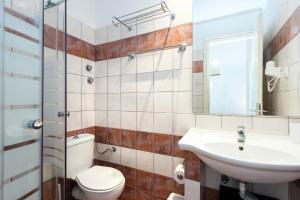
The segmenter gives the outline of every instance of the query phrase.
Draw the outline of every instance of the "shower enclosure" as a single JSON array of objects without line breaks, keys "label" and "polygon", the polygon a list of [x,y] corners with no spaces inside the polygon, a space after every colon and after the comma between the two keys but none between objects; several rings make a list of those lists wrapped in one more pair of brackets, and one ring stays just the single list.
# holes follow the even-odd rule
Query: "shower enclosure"
[{"label": "shower enclosure", "polygon": [[23,199],[64,199],[65,159],[65,80],[65,1],[55,2],[39,0],[1,0],[0,5],[0,68],[1,72],[0,89],[0,104],[1,108],[0,123],[1,134],[0,139],[1,150],[0,155],[0,178],[1,182],[0,199],[6,200]]}]

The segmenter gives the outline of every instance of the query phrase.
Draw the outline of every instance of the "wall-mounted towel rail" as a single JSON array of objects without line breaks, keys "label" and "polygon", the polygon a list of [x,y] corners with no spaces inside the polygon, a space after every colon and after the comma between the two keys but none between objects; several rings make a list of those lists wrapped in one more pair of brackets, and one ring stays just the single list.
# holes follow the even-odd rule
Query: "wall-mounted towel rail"
[{"label": "wall-mounted towel rail", "polygon": [[188,45],[184,42],[179,45],[167,46],[168,47],[157,48],[154,50],[148,50],[136,52],[132,52],[128,54],[128,60],[133,60],[137,55],[142,54],[149,53],[155,51],[164,50],[174,48],[178,48],[178,53],[182,53],[186,51],[187,46]]},{"label": "wall-mounted towel rail", "polygon": [[161,1],[161,3],[133,12],[119,17],[113,17],[112,20],[113,24],[116,26],[122,25],[126,27],[129,31],[132,30],[132,26],[150,21],[156,19],[169,16],[171,20],[175,20],[175,14],[171,12],[165,1]]}]

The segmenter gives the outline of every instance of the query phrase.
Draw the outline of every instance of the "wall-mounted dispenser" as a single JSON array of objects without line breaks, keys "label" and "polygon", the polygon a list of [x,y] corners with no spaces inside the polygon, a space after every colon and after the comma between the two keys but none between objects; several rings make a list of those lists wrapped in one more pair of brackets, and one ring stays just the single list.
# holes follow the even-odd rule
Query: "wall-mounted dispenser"
[{"label": "wall-mounted dispenser", "polygon": [[268,92],[270,92],[271,93],[276,87],[280,78],[282,78],[282,73],[287,79],[288,75],[288,69],[287,67],[283,67],[277,66],[276,65],[275,61],[268,61],[266,64],[265,74],[267,78],[267,86]]}]

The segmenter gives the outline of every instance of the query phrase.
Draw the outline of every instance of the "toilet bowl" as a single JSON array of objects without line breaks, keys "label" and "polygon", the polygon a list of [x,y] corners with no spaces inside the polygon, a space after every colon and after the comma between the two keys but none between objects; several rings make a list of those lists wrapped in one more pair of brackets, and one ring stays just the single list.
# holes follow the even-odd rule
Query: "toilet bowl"
[{"label": "toilet bowl", "polygon": [[88,134],[81,134],[76,137],[72,137],[68,138],[67,143],[67,177],[76,181],[77,185],[72,191],[72,195],[75,199],[82,200],[116,200],[121,194],[124,188],[125,184],[125,179],[123,175],[119,170],[109,167],[100,166],[96,166],[90,167],[92,164],[94,156],[94,135]]},{"label": "toilet bowl", "polygon": [[121,194],[124,188],[125,183],[125,179],[121,172],[114,168],[98,166],[95,166],[79,174],[75,179],[78,185],[77,187],[73,189],[72,193],[74,198],[88,200],[116,200]]}]

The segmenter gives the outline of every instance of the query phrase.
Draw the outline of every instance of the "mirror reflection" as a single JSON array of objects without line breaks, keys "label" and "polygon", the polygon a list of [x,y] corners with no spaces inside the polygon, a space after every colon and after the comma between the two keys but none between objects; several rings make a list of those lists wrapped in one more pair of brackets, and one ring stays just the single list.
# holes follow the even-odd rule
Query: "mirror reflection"
[{"label": "mirror reflection", "polygon": [[248,116],[265,115],[300,116],[300,26],[300,8],[295,1],[288,0],[288,6],[282,7],[286,1],[282,0],[213,0],[209,1],[203,0],[194,0],[193,9],[193,110],[197,113],[203,113],[233,115],[244,115]]}]

